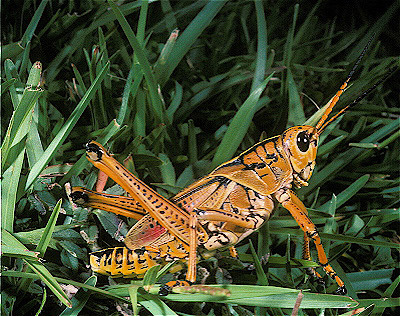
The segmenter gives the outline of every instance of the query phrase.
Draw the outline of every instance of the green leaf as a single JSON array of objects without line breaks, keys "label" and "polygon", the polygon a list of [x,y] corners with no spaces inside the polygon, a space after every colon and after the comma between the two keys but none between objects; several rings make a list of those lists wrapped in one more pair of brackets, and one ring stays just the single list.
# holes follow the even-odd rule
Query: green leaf
[{"label": "green leaf", "polygon": [[39,252],[41,257],[43,257],[46,251],[52,237],[59,213],[61,208],[62,202],[61,198],[57,203],[53,210],[51,215],[45,228],[42,236],[36,248],[36,251]]},{"label": "green leaf", "polygon": [[9,232],[13,232],[14,222],[14,215],[15,207],[17,200],[17,192],[18,184],[20,179],[25,149],[16,156],[14,161],[8,169],[4,171],[1,182],[1,210],[2,208],[1,217],[1,227]]},{"label": "green leaf", "polygon": [[53,293],[62,303],[68,307],[72,307],[72,304],[66,293],[62,290],[61,286],[58,283],[46,268],[42,265],[31,261],[25,260],[24,260],[28,266],[28,267],[32,269],[49,288]]},{"label": "green leaf", "polygon": [[212,161],[212,168],[216,167],[222,163],[232,158],[243,139],[249,127],[254,115],[258,109],[258,101],[267,84],[274,74],[272,73],[252,92],[236,113],[225,134],[221,143],[218,147],[217,151]]},{"label": "green leaf", "polygon": [[108,72],[109,68],[109,62],[103,68],[90,87],[86,93],[65,123],[50,144],[46,149],[43,155],[39,161],[33,166],[28,176],[27,182],[25,186],[26,191],[33,183],[42,170],[44,169],[50,160],[55,154],[58,148],[64,141],[66,139],[78,120],[79,119],[93,97],[98,88],[99,88],[102,81]]},{"label": "green leaf", "polygon": [[152,72],[149,62],[141,45],[137,39],[133,31],[129,25],[123,14],[115,4],[112,0],[107,0],[117,18],[129,41],[142,68],[143,73],[148,86],[151,100],[151,103],[159,121],[163,123],[168,123],[164,107],[159,96],[156,81]]},{"label": "green leaf", "polygon": [[266,275],[263,269],[259,258],[258,257],[251,240],[249,240],[249,243],[251,252],[255,266],[256,271],[258,279],[258,284],[263,285],[268,285],[268,280]]},{"label": "green leaf", "polygon": [[[77,316],[81,311],[84,307],[89,299],[92,293],[88,290],[84,288],[80,288],[77,292],[72,298],[71,301],[72,305],[69,309],[68,307],[60,314],[58,315],[63,316]],[[97,277],[93,275],[86,280],[84,284],[91,286],[95,286],[97,282]]]},{"label": "green leaf", "polygon": [[132,306],[133,313],[135,316],[138,315],[138,301],[137,294],[139,286],[133,285],[131,285],[128,290]]},{"label": "green leaf", "polygon": [[16,108],[11,119],[5,136],[1,148],[2,170],[6,170],[11,163],[19,153],[13,153],[14,157],[9,157],[10,151],[12,147],[20,142],[28,133],[30,129],[30,122],[32,115],[32,110],[42,91],[41,87],[39,85],[42,66],[40,62],[36,62],[32,67],[23,95]]},{"label": "green leaf", "polygon": [[25,31],[24,35],[22,37],[21,41],[23,45],[31,41],[32,38],[38,24],[45,8],[48,2],[48,0],[42,0],[38,7],[37,8],[34,15]]},{"label": "green leaf", "polygon": [[300,97],[300,95],[292,74],[292,71],[288,67],[287,72],[288,89],[289,95],[289,114],[287,126],[292,126],[301,124],[306,121],[302,103]]},{"label": "green leaf", "polygon": [[[36,274],[50,289],[60,300],[64,304],[67,306],[71,306],[71,302],[68,297],[66,293],[64,293],[61,287],[58,283],[46,268],[40,263],[30,260],[24,259],[24,261]],[[28,251],[28,249],[13,236],[8,232],[2,229],[2,243],[10,247],[14,247],[17,250],[23,250]]]},{"label": "green leaf", "polygon": [[25,259],[37,261],[39,261],[39,253],[37,252],[27,250],[23,249],[18,249],[9,246],[3,245],[3,240],[2,243],[1,254],[5,256],[20,258]]},{"label": "green leaf", "polygon": [[174,70],[192,46],[195,42],[198,37],[211,22],[224,5],[226,1],[222,0],[220,1],[210,1],[206,4],[201,12],[195,17],[178,38],[165,64],[167,66],[163,69],[163,72],[159,74],[159,81],[160,85],[164,85],[167,81],[171,75]]},{"label": "green leaf", "polygon": [[149,287],[155,284],[157,279],[157,276],[161,267],[160,265],[156,265],[152,267],[145,273],[143,280],[143,286],[145,287]]},{"label": "green leaf", "polygon": [[[339,208],[341,206],[350,199],[362,188],[363,188],[368,181],[370,177],[370,175],[363,175],[349,186],[348,188],[344,190],[339,194],[337,195],[335,209]],[[330,202],[328,202],[317,208],[320,210],[318,211],[327,212],[330,207]]]}]

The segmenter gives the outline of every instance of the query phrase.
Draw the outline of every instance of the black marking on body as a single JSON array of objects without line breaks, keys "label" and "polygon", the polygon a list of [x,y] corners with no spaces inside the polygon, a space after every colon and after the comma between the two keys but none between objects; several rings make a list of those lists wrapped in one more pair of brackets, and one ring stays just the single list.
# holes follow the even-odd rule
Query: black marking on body
[{"label": "black marking on body", "polygon": [[[174,198],[172,199],[174,203],[179,203],[182,199],[184,204],[188,204],[187,203],[185,200],[186,198],[191,196],[193,194],[203,189],[203,188],[213,184],[214,183],[219,182],[221,186],[222,185],[227,186],[227,185],[230,181],[230,180],[222,176],[218,176],[212,178],[208,181],[205,183],[196,187],[182,195],[177,198]],[[216,190],[219,188],[218,186]],[[192,198],[189,199],[192,200]]]},{"label": "black marking on body", "polygon": [[218,169],[223,168],[233,166],[239,165],[243,163],[241,159],[241,155],[237,157],[237,159],[231,161],[223,164],[215,169],[215,171],[220,170]]},{"label": "black marking on body", "polygon": [[274,153],[270,154],[266,153],[266,159],[271,160],[272,160],[273,163],[278,161],[279,160],[276,154]]},{"label": "black marking on body", "polygon": [[146,251],[145,247],[141,247],[143,248],[136,249],[132,250],[138,255],[143,255]]},{"label": "black marking on body", "polygon": [[[89,196],[85,193],[80,191],[76,191],[72,193],[71,192],[70,196],[73,202],[79,204],[83,204],[88,203],[89,199]],[[83,202],[78,200],[81,200],[82,198]]]},{"label": "black marking on body", "polygon": [[258,163],[244,164],[245,166],[246,167],[242,169],[244,170],[251,170],[262,169],[266,167],[266,163],[262,162],[263,163]]},{"label": "black marking on body", "polygon": [[[220,232],[214,235],[218,236],[217,237],[217,243],[218,241],[221,245],[225,246],[227,245],[231,242],[230,239],[222,232]],[[223,236],[226,240],[222,240],[221,237]]]},{"label": "black marking on body", "polygon": [[[285,156],[281,151],[280,146],[278,146],[276,141],[273,142],[274,146],[274,147],[276,151],[280,157],[280,158],[285,160]],[[279,135],[278,137],[280,137]]]},{"label": "black marking on body", "polygon": [[97,156],[96,160],[94,161],[98,161],[101,160],[103,152],[99,146],[93,143],[90,143],[90,142],[86,144],[86,151],[88,152],[92,152],[96,154]]}]

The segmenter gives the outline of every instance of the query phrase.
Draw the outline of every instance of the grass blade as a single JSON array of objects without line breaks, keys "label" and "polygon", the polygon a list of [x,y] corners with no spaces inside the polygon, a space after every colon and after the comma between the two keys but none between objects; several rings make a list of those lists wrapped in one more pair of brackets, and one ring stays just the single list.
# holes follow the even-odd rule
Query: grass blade
[{"label": "grass blade", "polygon": [[45,228],[42,236],[36,248],[36,251],[39,252],[41,257],[43,257],[49,244],[50,240],[52,237],[57,220],[58,216],[59,215],[62,203],[62,202],[61,198],[57,203],[53,210],[51,215]]},{"label": "grass blade", "polygon": [[72,307],[72,304],[66,293],[62,290],[61,286],[58,283],[46,268],[42,265],[28,260],[24,260],[30,269],[36,273],[40,278],[58,298],[62,303],[68,307]]},{"label": "grass blade", "polygon": [[268,47],[267,40],[267,27],[266,23],[264,10],[262,1],[254,1],[256,10],[257,18],[257,54],[256,65],[252,84],[251,91],[254,91],[262,82],[265,76],[267,56]]},{"label": "grass blade", "polygon": [[126,19],[122,13],[112,0],[108,0],[109,4],[117,18],[125,34],[129,41],[142,68],[143,73],[146,81],[148,85],[152,105],[159,121],[167,124],[167,119],[164,107],[159,96],[156,81],[151,69],[150,64],[147,58],[143,49]]},{"label": "grass blade", "polygon": [[[370,175],[364,175],[358,179],[353,183],[345,190],[344,190],[339,194],[337,195],[336,199],[336,209],[340,207],[341,206],[358,192],[368,181],[370,177]],[[319,207],[318,210],[323,212],[327,212],[330,206],[331,201],[328,201],[328,202]]]},{"label": "grass blade", "polygon": [[[92,292],[84,288],[80,288],[77,292],[72,298],[71,300],[72,306],[69,308],[68,306],[61,314],[60,312],[59,316],[77,316],[81,311],[86,304],[90,297],[92,293]],[[86,280],[84,284],[91,286],[95,286],[97,282],[97,277],[93,275]]]},{"label": "grass blade", "polygon": [[102,81],[107,74],[109,70],[109,62],[103,68],[90,87],[59,132],[57,134],[45,151],[43,155],[39,161],[33,166],[28,176],[27,182],[25,188],[26,191],[33,183],[42,170],[46,167],[47,164],[50,160],[55,154],[57,149],[64,141],[67,137],[86,108],[94,96]]},{"label": "grass blade", "polygon": [[185,30],[178,39],[172,50],[166,63],[167,66],[164,72],[159,74],[159,82],[162,87],[168,80],[174,70],[192,46],[195,42],[198,37],[211,22],[224,5],[226,0],[216,1],[211,0],[206,4],[202,10],[192,21],[186,28]]},{"label": "grass blade", "polygon": [[21,41],[23,46],[24,46],[29,42],[30,42],[36,29],[45,8],[48,2],[48,0],[42,0],[34,14],[28,26],[25,31],[24,35],[22,37]]},{"label": "grass blade", "polygon": [[258,109],[257,102],[259,99],[267,84],[272,77],[273,73],[266,78],[258,88],[254,90],[239,109],[232,120],[222,140],[212,161],[212,168],[214,168],[222,163],[231,159],[234,154],[242,141],[249,127],[253,117],[255,113]]},{"label": "grass blade", "polygon": [[[36,274],[51,290],[60,300],[64,304],[67,306],[71,306],[71,303],[68,297],[63,291],[59,284],[45,267],[41,263],[30,260],[23,260]],[[2,229],[2,241],[6,245],[10,247],[14,247],[16,249],[28,251],[28,249],[13,236],[8,232]],[[21,276],[19,273],[17,276]]]},{"label": "grass blade", "polygon": [[15,159],[13,163],[8,169],[4,171],[1,182],[1,227],[9,232],[13,232],[14,228],[14,213],[17,200],[17,191],[16,189],[20,180],[25,150],[22,150]]},{"label": "grass blade", "polygon": [[30,127],[30,119],[32,115],[32,110],[42,91],[39,85],[42,67],[41,62],[36,62],[32,67],[26,85],[24,92],[13,114],[1,147],[2,170],[6,170],[10,164],[18,154],[17,152],[14,157],[8,157],[12,146],[16,145],[19,142],[28,134]]}]

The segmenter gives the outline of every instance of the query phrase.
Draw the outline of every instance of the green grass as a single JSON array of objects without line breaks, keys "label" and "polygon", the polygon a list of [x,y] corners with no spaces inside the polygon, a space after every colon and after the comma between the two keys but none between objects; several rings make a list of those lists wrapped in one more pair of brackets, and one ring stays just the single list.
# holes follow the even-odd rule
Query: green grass
[{"label": "green grass", "polygon": [[[92,211],[73,207],[66,194],[71,185],[96,186],[97,172],[85,159],[83,145],[91,138],[107,146],[119,161],[126,159],[127,166],[166,197],[170,197],[220,164],[264,138],[280,134],[289,126],[315,122],[320,114],[314,104],[325,105],[339,87],[370,37],[375,34],[372,44],[338,106],[343,107],[385,75],[391,66],[399,63],[396,21],[400,5],[398,1],[376,8],[351,2],[321,1],[314,5],[303,3],[297,5],[284,1],[162,1],[113,3],[94,1],[26,2],[19,8],[3,3],[1,62],[2,132],[1,153],[2,315],[116,315],[118,310],[141,315],[291,315],[300,288],[304,290],[299,315],[345,315],[356,308],[367,308],[363,314],[393,315],[400,304],[398,296],[399,240],[396,230],[399,224],[399,136],[398,77],[396,73],[330,127],[322,136],[315,171],[308,186],[296,191],[318,226],[332,265],[346,283],[350,297],[333,296],[336,286],[329,279],[324,289],[306,278],[304,267],[316,265],[300,259],[302,232],[288,212],[279,206],[268,223],[238,246],[240,262],[221,254],[199,263],[200,272],[210,274],[204,282],[230,288],[232,295],[228,298],[215,294],[172,294],[166,297],[157,296],[158,284],[146,292],[145,286],[170,280],[174,277],[161,267],[152,268],[142,281],[110,280],[102,276],[94,277],[88,265],[88,253],[93,250],[121,245],[121,241],[133,222],[99,210]],[[123,194],[110,180],[106,187],[108,192]]]}]

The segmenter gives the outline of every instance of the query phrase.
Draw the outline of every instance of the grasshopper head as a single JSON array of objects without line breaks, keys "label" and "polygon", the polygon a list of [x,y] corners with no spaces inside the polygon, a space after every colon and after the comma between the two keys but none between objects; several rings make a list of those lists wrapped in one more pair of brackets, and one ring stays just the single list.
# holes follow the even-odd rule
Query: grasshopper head
[{"label": "grasshopper head", "polygon": [[292,166],[295,185],[299,187],[306,185],[311,175],[314,168],[318,144],[318,136],[314,127],[305,125],[306,126],[297,126],[287,129],[282,135],[283,146]]}]

